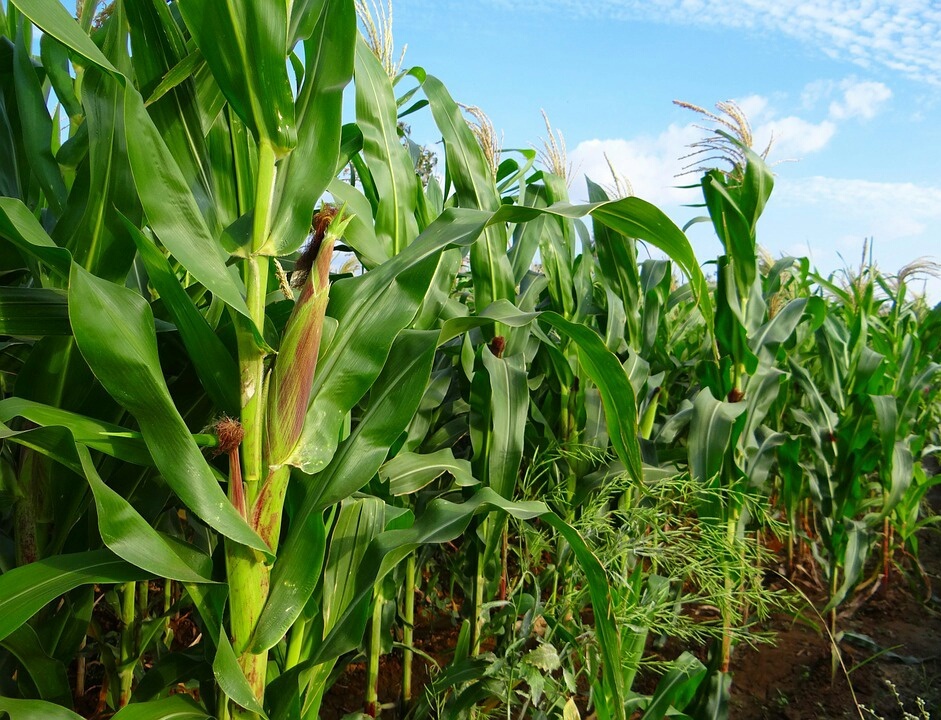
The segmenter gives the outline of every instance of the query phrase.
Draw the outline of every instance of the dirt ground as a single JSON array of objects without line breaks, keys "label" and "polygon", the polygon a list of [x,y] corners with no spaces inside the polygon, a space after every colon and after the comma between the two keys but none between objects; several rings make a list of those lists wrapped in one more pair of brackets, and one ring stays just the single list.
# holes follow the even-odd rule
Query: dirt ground
[{"label": "dirt ground", "polygon": [[[887,594],[881,589],[839,624],[844,634],[839,646],[846,672],[840,667],[831,681],[831,644],[827,633],[790,620],[780,619],[771,625],[777,634],[775,646],[738,649],[733,658],[733,673],[731,718],[770,720],[821,720],[849,718],[918,719],[941,717],[941,537],[937,530],[920,532],[920,558],[930,589],[920,583],[910,586],[898,572],[892,574]],[[936,487],[931,499],[936,511],[941,510],[941,488]],[[870,711],[857,709],[857,703]]]}]

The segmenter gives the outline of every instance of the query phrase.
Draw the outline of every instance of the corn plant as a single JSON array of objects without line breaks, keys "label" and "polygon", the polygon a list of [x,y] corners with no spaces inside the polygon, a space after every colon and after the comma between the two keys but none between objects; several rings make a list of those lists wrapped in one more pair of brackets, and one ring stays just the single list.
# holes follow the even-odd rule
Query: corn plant
[{"label": "corn plant", "polygon": [[[87,5],[78,23],[53,1],[9,6],[3,24],[14,29],[21,79],[9,91],[6,109],[45,118],[43,135],[13,134],[22,163],[9,167],[2,228],[14,274],[9,296],[27,300],[5,314],[6,329],[27,340],[23,365],[3,410],[16,505],[13,529],[17,568],[3,574],[7,645],[18,658],[34,635],[23,622],[54,598],[76,586],[123,582],[120,684],[106,702],[116,709],[128,704],[145,644],[134,638],[137,583],[153,576],[184,584],[214,651],[208,658],[218,682],[218,696],[205,698],[206,710],[222,717],[256,717],[268,711],[293,712],[265,696],[270,658],[298,687],[287,697],[309,713],[323,689],[309,671],[359,642],[369,593],[401,546],[420,543],[456,521],[450,503],[439,504],[387,548],[374,550],[357,574],[347,605],[317,606],[309,600],[331,566],[326,541],[368,544],[376,532],[347,535],[322,512],[368,483],[413,414],[428,380],[438,332],[408,329],[423,303],[442,250],[475,239],[484,223],[445,217],[379,270],[329,286],[332,249],[353,217],[324,208],[310,225],[315,203],[335,174],[340,157],[340,100],[353,69],[355,19],[351,3],[303,3],[291,10],[253,3],[214,7],[195,2],[170,6],[145,1],[118,3],[93,23],[94,4]],[[44,98],[51,84],[70,116],[68,150],[53,158],[48,142],[57,143]],[[36,65],[29,53],[30,22],[43,29],[47,65]],[[155,530],[153,500],[157,509],[186,519],[184,526]],[[66,496],[54,488],[70,479],[70,472],[85,477],[87,487],[70,482]],[[57,310],[45,323],[34,311],[42,300]],[[278,258],[295,263],[291,288]],[[41,379],[57,371],[64,382],[53,387]],[[220,459],[212,463],[199,446],[210,446]],[[460,506],[456,517],[470,519],[470,506]],[[218,412],[238,418],[209,423]],[[52,520],[52,496],[61,516]]]}]

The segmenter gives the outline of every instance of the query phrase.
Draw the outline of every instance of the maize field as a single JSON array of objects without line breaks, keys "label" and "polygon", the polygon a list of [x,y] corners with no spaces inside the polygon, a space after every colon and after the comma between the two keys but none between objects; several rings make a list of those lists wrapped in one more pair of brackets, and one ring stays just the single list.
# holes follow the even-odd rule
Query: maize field
[{"label": "maize field", "polygon": [[[774,176],[734,106],[721,103],[701,144],[697,216],[721,241],[720,257],[697,257],[683,229],[658,208],[601,177],[588,180],[589,204],[571,204],[560,147],[502,152],[485,115],[456,101],[430,70],[399,67],[363,4],[347,0],[124,0],[79,3],[77,17],[57,0],[8,0],[0,11],[0,718],[66,720],[397,718],[595,718],[599,720],[764,717],[737,704],[747,672],[783,628],[797,624],[824,647],[813,673],[850,687],[869,661],[912,651],[878,645],[853,617],[875,603],[910,608],[921,634],[940,643],[936,531],[941,437],[941,313],[910,287],[927,262],[888,275],[866,262],[837,275],[819,275],[806,258],[772,258],[762,250],[759,219],[773,195]],[[926,719],[941,701],[937,644],[933,658],[914,657],[925,683],[897,701],[885,686],[847,702],[845,717],[876,717],[892,708]],[[438,161],[407,130],[412,113],[429,115],[443,140]],[[867,711],[880,692],[892,702]]]}]

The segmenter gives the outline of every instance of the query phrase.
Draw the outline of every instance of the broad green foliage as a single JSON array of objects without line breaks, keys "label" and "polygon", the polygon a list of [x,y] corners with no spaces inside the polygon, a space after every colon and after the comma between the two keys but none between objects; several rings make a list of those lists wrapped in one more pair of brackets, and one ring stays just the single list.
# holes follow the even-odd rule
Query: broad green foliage
[{"label": "broad green foliage", "polygon": [[[92,703],[120,720],[183,718],[311,720],[346,663],[366,659],[365,712],[377,715],[380,656],[403,652],[402,707],[414,718],[538,713],[538,717],[721,717],[727,715],[729,656],[751,617],[764,617],[782,598],[763,588],[759,534],[786,531],[790,558],[811,545],[829,583],[831,619],[880,556],[885,583],[899,547],[916,556],[923,500],[932,483],[921,463],[941,442],[925,430],[941,419],[941,311],[908,294],[905,281],[864,268],[843,282],[813,275],[806,260],[763,261],[758,223],[774,185],[765,161],[730,135],[737,164],[702,177],[703,202],[724,250],[707,279],[684,233],[663,212],[639,197],[613,197],[589,180],[590,205],[570,205],[565,179],[535,165],[534,151],[500,158],[439,80],[417,67],[390,78],[371,31],[360,36],[354,0],[118,0],[105,10],[87,0],[76,19],[56,0],[13,0],[0,6],[0,696],[0,715],[14,719],[78,717]],[[421,693],[412,684],[418,597],[461,623],[453,659]],[[633,687],[650,639],[660,634],[716,645],[707,665],[687,651],[671,664],[649,697]],[[429,113],[443,140],[441,176],[432,173],[402,119],[420,110]],[[719,608],[720,621],[695,625],[677,609],[686,601]],[[106,678],[94,691],[85,686],[87,659],[100,663]],[[344,92],[355,95],[355,117],[342,118]],[[638,241],[665,255],[639,262]],[[820,536],[801,534],[810,512]]]}]

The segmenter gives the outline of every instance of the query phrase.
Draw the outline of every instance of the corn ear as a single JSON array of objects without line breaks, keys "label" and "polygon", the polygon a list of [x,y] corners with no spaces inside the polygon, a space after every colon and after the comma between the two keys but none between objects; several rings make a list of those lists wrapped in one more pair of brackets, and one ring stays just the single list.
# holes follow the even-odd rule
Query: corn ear
[{"label": "corn ear", "polygon": [[[335,243],[351,219],[331,208],[320,212],[315,220],[315,235],[308,252],[312,257],[302,257],[298,267],[309,268],[292,314],[288,321],[270,381],[266,427],[268,466],[274,468],[283,465],[291,455],[301,436],[305,420],[321,342],[324,319],[329,297],[329,271]],[[321,229],[326,220],[330,220],[325,229]],[[324,213],[331,213],[330,217],[324,217]]]}]

